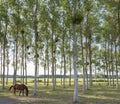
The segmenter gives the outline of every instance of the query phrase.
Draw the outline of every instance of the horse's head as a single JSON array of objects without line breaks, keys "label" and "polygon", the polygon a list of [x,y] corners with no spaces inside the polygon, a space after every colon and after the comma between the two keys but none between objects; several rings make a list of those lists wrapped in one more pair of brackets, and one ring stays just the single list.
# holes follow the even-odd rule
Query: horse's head
[{"label": "horse's head", "polygon": [[26,96],[28,96],[28,91],[29,93],[27,85],[25,89],[26,89],[25,93],[26,91]]}]

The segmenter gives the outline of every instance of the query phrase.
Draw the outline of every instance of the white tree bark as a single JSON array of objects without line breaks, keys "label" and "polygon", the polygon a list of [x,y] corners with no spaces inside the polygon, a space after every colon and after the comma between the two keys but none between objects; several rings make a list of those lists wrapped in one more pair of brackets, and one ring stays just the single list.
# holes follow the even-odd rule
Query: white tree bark
[{"label": "white tree bark", "polygon": [[37,25],[37,17],[38,5],[38,1],[36,0],[36,5],[35,14],[33,15],[35,15],[34,19],[34,23],[35,37],[35,71],[34,84],[34,95],[38,94],[37,93],[37,78],[38,66],[37,68],[38,62],[38,55],[37,50],[38,46],[37,42],[38,38],[37,40],[38,36]]},{"label": "white tree bark", "polygon": [[78,82],[77,71],[76,67],[77,59],[77,39],[75,27],[75,24],[73,24],[73,61],[74,75],[74,103],[77,104],[78,102]]}]

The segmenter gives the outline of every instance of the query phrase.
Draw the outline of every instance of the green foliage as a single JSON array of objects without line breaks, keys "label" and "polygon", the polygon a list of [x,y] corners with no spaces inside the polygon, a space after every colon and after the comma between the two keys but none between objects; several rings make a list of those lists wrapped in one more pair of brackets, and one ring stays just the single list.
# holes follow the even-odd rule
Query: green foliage
[{"label": "green foliage", "polygon": [[82,22],[83,18],[84,18],[82,13],[75,13],[73,17],[72,18],[72,23],[75,24],[80,24]]},{"label": "green foliage", "polygon": [[91,9],[92,11],[93,5],[92,3],[95,1],[91,0],[84,0],[85,8],[85,9],[88,13]]},{"label": "green foliage", "polygon": [[24,30],[21,30],[21,34],[24,34]]},{"label": "green foliage", "polygon": [[[118,0],[80,0],[75,6],[75,1],[73,0],[62,0],[58,1],[52,0],[38,0],[38,5],[37,22],[36,27],[37,25],[38,36],[37,41],[38,48],[37,50],[39,54],[35,56],[35,37],[34,24],[35,12],[36,0],[1,0],[0,3],[0,42],[2,43],[3,41],[4,35],[7,34],[6,45],[12,45],[9,47],[11,47],[15,48],[16,40],[16,36],[19,36],[17,37],[18,45],[18,57],[20,61],[21,57],[21,47],[22,41],[21,34],[24,34],[26,42],[25,43],[27,48],[25,53],[28,53],[27,60],[28,62],[30,57],[32,61],[34,61],[33,56],[35,59],[35,57],[39,58],[44,64],[47,60],[51,65],[51,59],[52,55],[51,46],[53,45],[54,47],[54,51],[53,49],[55,59],[57,64],[60,64],[60,61],[63,61],[62,56],[64,54],[65,55],[66,65],[70,66],[70,58],[72,64],[73,60],[72,61],[73,54],[73,46],[72,29],[72,25],[70,24],[77,24],[76,29],[76,33],[78,41],[77,40],[78,62],[77,64],[81,64],[80,65],[84,63],[89,66],[91,64],[83,62],[81,57],[82,57],[81,52],[83,48],[83,50],[84,57],[88,57],[89,52],[89,47],[91,44],[92,51],[92,55],[93,63],[97,66],[95,67],[99,67],[97,70],[103,70],[99,68],[103,63],[107,63],[111,66],[114,61],[114,65],[120,65],[115,63],[115,56],[116,54],[114,50],[115,46],[117,49],[117,53],[118,57],[116,58],[118,62],[120,61],[119,56],[119,48],[120,42],[119,31],[119,21],[118,14],[120,10]],[[83,35],[82,36],[83,47],[82,48],[81,41],[81,36],[79,35]],[[76,11],[77,12],[73,13],[74,12],[73,7],[76,6]],[[94,49],[93,49],[95,45],[99,47],[100,48]],[[46,53],[48,52],[49,59],[46,58],[47,54]],[[13,39],[9,40],[9,35]],[[53,44],[52,42],[52,33],[53,35]],[[110,53],[111,48],[112,49],[113,49],[112,53]],[[64,38],[64,46],[63,43],[63,36]],[[112,43],[116,43],[117,45],[116,46]],[[112,60],[110,57],[111,55],[113,58]],[[83,68],[77,68],[81,70]],[[113,47],[111,47],[111,43],[112,44]],[[12,61],[14,60],[10,59],[12,63]],[[12,40],[12,43],[9,42]],[[64,53],[63,53],[63,49],[64,49]],[[69,69],[68,66],[67,69]],[[89,60],[84,60],[87,61]]]}]

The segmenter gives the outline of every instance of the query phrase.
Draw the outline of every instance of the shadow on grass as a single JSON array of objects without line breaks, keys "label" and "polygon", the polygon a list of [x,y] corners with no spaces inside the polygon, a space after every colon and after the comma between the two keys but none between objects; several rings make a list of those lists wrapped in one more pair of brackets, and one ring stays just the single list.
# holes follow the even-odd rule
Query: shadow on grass
[{"label": "shadow on grass", "polygon": [[[74,86],[70,87],[63,88],[61,87],[57,87],[55,91],[54,90],[53,92],[51,87],[43,86],[39,85],[37,90],[37,94],[35,97],[33,94],[33,86],[29,86],[29,95],[28,97],[24,96],[18,96],[18,93],[15,97],[13,94],[13,92],[7,92],[7,89],[4,90],[6,91],[0,91],[0,104],[73,104],[73,98]],[[82,93],[81,87],[80,86],[79,93],[79,103],[77,104],[120,104],[119,95],[120,95],[119,92],[120,92],[119,89],[104,87],[103,89],[103,86],[93,86],[93,87],[89,89],[87,93],[85,94]]]},{"label": "shadow on grass", "polygon": [[19,100],[11,98],[8,96],[1,96],[0,94],[0,104],[22,104]]},{"label": "shadow on grass", "polygon": [[120,104],[120,101],[117,101],[113,99],[103,99],[99,97],[100,98],[95,97],[97,98],[92,98],[79,96],[79,104]]}]

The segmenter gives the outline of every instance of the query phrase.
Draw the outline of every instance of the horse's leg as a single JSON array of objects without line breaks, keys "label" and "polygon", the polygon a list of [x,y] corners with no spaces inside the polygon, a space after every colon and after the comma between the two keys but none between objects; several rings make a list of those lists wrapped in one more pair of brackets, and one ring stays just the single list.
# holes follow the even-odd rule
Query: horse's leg
[{"label": "horse's leg", "polygon": [[24,90],[22,90],[22,93],[24,97]]},{"label": "horse's leg", "polygon": [[21,89],[19,92],[19,97],[21,93]]},{"label": "horse's leg", "polygon": [[14,95],[16,95],[16,89],[14,89]]}]

